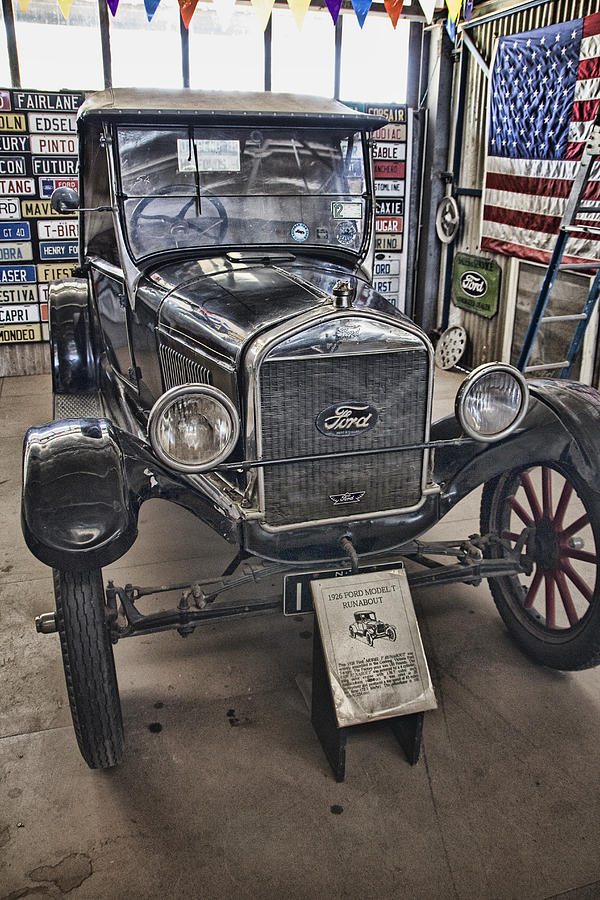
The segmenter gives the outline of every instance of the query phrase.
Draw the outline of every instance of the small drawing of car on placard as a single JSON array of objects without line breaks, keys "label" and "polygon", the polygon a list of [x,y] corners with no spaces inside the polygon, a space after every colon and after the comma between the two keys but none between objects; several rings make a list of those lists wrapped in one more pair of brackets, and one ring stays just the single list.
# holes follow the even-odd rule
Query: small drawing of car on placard
[{"label": "small drawing of car on placard", "polygon": [[354,613],[355,622],[349,626],[350,637],[355,638],[363,637],[370,646],[373,646],[374,641],[379,638],[387,638],[391,641],[395,641],[397,636],[396,628],[389,624],[379,621],[374,612],[360,612]]}]

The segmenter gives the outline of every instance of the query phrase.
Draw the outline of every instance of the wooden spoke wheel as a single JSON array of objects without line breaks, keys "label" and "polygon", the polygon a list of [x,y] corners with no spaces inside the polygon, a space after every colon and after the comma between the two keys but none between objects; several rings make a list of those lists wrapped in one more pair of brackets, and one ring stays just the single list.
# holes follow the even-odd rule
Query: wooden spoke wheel
[{"label": "wooden spoke wheel", "polygon": [[600,663],[600,608],[597,549],[600,545],[600,512],[594,492],[589,491],[575,472],[568,467],[554,463],[541,463],[536,466],[509,471],[484,486],[481,511],[481,534],[495,532],[505,541],[490,551],[490,555],[499,556],[507,553],[525,532],[524,552],[534,562],[531,576],[514,576],[490,579],[492,595],[506,626],[527,654],[544,665],[565,670],[589,668]]}]

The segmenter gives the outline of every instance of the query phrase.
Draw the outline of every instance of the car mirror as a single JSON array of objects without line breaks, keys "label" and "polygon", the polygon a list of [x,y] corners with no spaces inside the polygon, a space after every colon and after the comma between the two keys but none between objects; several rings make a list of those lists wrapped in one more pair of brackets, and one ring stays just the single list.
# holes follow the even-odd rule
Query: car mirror
[{"label": "car mirror", "polygon": [[76,211],[79,207],[79,194],[74,190],[67,187],[59,187],[54,190],[50,199],[51,208],[59,214],[63,214]]}]

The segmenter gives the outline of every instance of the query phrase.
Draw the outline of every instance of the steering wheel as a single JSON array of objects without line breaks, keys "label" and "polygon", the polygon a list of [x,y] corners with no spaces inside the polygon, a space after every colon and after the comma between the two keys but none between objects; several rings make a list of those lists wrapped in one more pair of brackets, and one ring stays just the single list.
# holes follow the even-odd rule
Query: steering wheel
[{"label": "steering wheel", "polygon": [[199,221],[186,218],[189,211],[194,209],[198,200],[197,195],[176,198],[182,200],[182,207],[173,217],[162,212],[153,216],[144,212],[148,206],[166,196],[188,187],[188,185],[175,184],[163,185],[153,196],[141,199],[132,214],[129,222],[132,238],[136,243],[140,243],[140,224],[144,221],[151,221],[163,223],[169,228],[169,232],[177,242],[178,237],[186,236],[190,231],[195,231],[200,236],[206,235],[217,227],[219,231],[211,235],[215,243],[222,243],[228,227],[228,216],[224,205],[219,198],[211,195],[203,190],[200,199],[202,205],[206,200],[213,206],[217,213],[218,217],[208,224],[203,224]]}]

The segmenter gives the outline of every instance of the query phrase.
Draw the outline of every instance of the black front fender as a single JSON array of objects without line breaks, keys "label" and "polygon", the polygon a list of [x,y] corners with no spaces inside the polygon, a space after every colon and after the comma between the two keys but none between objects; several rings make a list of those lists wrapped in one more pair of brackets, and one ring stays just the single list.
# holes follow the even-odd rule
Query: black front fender
[{"label": "black front fender", "polygon": [[139,508],[148,499],[166,499],[189,510],[231,543],[239,543],[241,538],[238,520],[229,517],[197,488],[158,462],[145,442],[118,428],[106,419],[68,419],[29,429],[25,438],[22,505],[22,529],[28,547],[41,561],[57,569],[74,570],[108,565],[123,555],[136,539]]},{"label": "black front fender", "polygon": [[86,568],[105,565],[120,557],[133,543],[137,535],[137,516],[139,505],[129,494],[123,456],[114,426],[106,419],[69,419],[30,429],[25,436],[22,507],[22,527],[26,543],[35,556],[50,566],[65,569]]},{"label": "black front fender", "polygon": [[[531,465],[542,462],[566,463],[574,467],[589,486],[589,490],[597,493],[600,487],[600,394],[592,388],[575,382],[538,380],[529,382],[531,398],[528,412],[520,428],[506,439],[496,443],[483,443],[466,439],[459,447],[448,446],[435,449],[434,480],[441,485],[440,511],[443,515],[470,492],[503,472],[521,465]],[[461,437],[462,429],[454,416],[450,416],[432,425],[431,440],[447,440]]]}]

